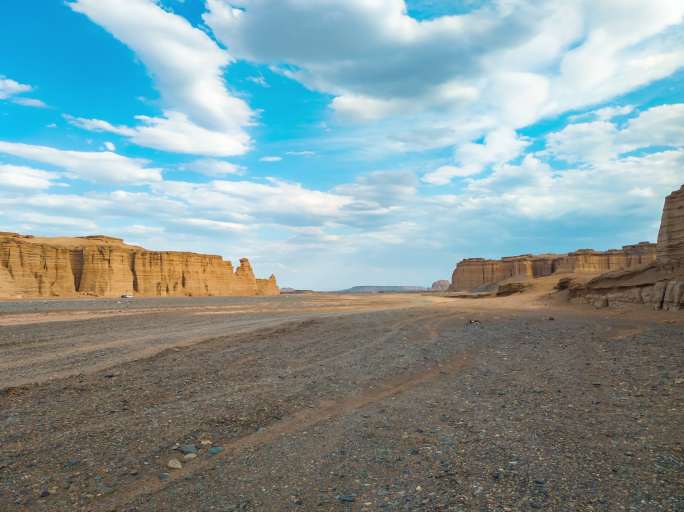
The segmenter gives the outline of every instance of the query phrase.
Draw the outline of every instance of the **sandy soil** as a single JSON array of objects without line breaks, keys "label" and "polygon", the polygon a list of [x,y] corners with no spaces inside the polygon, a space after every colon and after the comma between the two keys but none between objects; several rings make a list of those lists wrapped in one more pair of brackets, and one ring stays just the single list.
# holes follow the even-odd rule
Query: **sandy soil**
[{"label": "sandy soil", "polygon": [[[313,295],[264,298],[216,298],[0,302],[0,510],[99,511],[461,510],[666,511],[684,510],[684,316],[680,313],[572,308],[549,296],[544,283],[522,296],[474,300],[422,295]],[[180,463],[180,470],[168,467],[172,458]]]}]

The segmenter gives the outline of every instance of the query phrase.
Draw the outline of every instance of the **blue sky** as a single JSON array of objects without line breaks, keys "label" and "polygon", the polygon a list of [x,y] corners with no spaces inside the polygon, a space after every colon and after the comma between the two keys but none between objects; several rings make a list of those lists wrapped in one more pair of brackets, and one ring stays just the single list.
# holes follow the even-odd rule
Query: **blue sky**
[{"label": "blue sky", "polygon": [[149,248],[211,252],[233,260],[248,255],[260,275],[276,273],[282,286],[333,290],[358,284],[424,285],[449,276],[458,259],[476,256],[493,257],[532,252],[561,252],[586,247],[605,249],[656,238],[662,198],[684,182],[684,4],[676,0],[585,1],[477,0],[74,0],[66,1],[12,0],[3,4],[0,24],[0,230],[45,235],[109,234]]}]

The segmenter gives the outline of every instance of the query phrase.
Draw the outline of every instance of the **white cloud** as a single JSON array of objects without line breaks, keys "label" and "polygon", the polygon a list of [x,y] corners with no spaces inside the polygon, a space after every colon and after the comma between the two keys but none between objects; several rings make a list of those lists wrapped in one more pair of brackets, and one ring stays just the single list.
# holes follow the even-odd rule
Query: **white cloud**
[{"label": "white cloud", "polygon": [[[409,17],[405,0],[379,0],[372,2],[337,0],[253,0],[236,4],[223,0],[208,0],[204,20],[236,57],[271,65],[273,69],[314,89],[333,96],[331,106],[340,118],[367,125],[349,143],[388,153],[464,145],[505,126],[513,131],[532,124],[544,117],[600,103],[673,73],[684,64],[684,41],[681,35],[684,4],[677,0],[611,0],[597,4],[580,0],[553,0],[541,3],[528,0],[492,2],[462,15],[440,17],[422,21]],[[626,109],[597,111],[599,121],[629,113]],[[436,179],[442,182],[464,164],[448,164]]]},{"label": "white cloud", "polygon": [[151,226],[136,224],[134,224],[126,228],[121,229],[121,231],[135,235],[139,235],[160,234],[164,232],[164,228],[156,226]]},{"label": "white cloud", "polygon": [[136,130],[125,126],[115,126],[106,121],[95,119],[91,119],[76,117],[66,114],[63,116],[70,124],[89,131],[98,132],[106,132],[120,135],[130,137],[134,136],[136,134]]},{"label": "white cloud", "polygon": [[21,94],[32,91],[33,87],[29,85],[20,83],[4,76],[0,74],[0,100],[9,100],[20,105],[32,107],[43,108],[47,106],[43,101],[33,98],[20,97]]},{"label": "white cloud", "polygon": [[95,182],[136,184],[157,182],[161,180],[161,169],[147,167],[148,162],[142,159],[130,158],[108,151],[93,152],[62,150],[51,147],[0,141],[0,153],[8,154],[28,160],[47,164],[61,169],[73,177]]},{"label": "white cloud", "polygon": [[622,106],[611,106],[602,108],[597,110],[593,112],[598,119],[605,120],[610,120],[614,118],[614,117],[627,115],[633,112],[635,108],[633,105],[626,105]]},{"label": "white cloud", "polygon": [[278,162],[282,160],[282,157],[278,156],[264,156],[259,159],[259,161],[264,162]]},{"label": "white cloud", "polygon": [[507,162],[519,156],[529,144],[529,140],[519,137],[512,129],[500,128],[489,133],[482,144],[468,143],[460,146],[457,151],[457,159],[461,165],[457,166],[443,166],[425,175],[423,181],[437,185],[449,183],[453,177],[465,177],[478,174],[491,164],[499,164]]},{"label": "white cloud", "polygon": [[245,173],[245,169],[241,166],[236,165],[227,161],[211,159],[201,159],[183,165],[182,168],[208,176],[219,177],[227,175],[240,175]]},{"label": "white cloud", "polygon": [[308,150],[305,150],[301,151],[290,151],[286,152],[286,155],[291,156],[299,156],[304,157],[315,156],[316,152]]},{"label": "white cloud", "polygon": [[13,189],[14,188],[36,190],[46,189],[54,185],[54,181],[60,177],[59,173],[50,172],[29,167],[23,166],[4,164],[0,164],[0,190],[7,188]]},{"label": "white cloud", "polygon": [[43,101],[38,99],[32,98],[17,97],[12,99],[13,102],[20,105],[25,106],[37,108],[47,108],[47,105]]},{"label": "white cloud", "polygon": [[552,133],[547,136],[547,151],[555,157],[569,162],[588,161],[606,161],[615,155],[617,150],[614,144],[617,131],[616,126],[607,121],[596,121],[587,123],[570,124],[558,132]]},{"label": "white cloud", "polygon": [[240,232],[249,229],[249,226],[248,226],[237,223],[197,218],[181,219],[178,222],[185,225],[198,228],[202,228],[214,231]]},{"label": "white cloud", "polygon": [[0,99],[4,100],[16,95],[26,92],[33,90],[31,86],[26,84],[22,84],[14,80],[5,77],[0,74]]},{"label": "white cloud", "polygon": [[76,228],[80,230],[88,230],[92,231],[97,229],[97,224],[91,220],[78,217],[72,217],[56,215],[47,215],[35,212],[20,212],[15,215],[15,220],[23,224],[25,228],[29,229],[46,226],[52,226],[62,228]]},{"label": "white cloud", "polygon": [[270,86],[266,80],[262,75],[258,75],[260,76],[251,76],[247,77],[247,80],[258,85],[262,87],[269,88]]},{"label": "white cloud", "polygon": [[299,184],[273,179],[269,179],[265,184],[251,181],[234,181],[216,180],[209,183],[195,183],[176,181],[166,181],[154,186],[155,193],[183,202],[195,212],[194,218],[208,218],[221,221],[254,224],[270,223],[284,225],[317,225],[343,217],[345,206],[352,204],[353,199],[344,195],[308,189]]},{"label": "white cloud", "polygon": [[618,155],[639,149],[659,146],[684,147],[684,104],[664,104],[647,110],[630,119],[621,127],[608,121],[599,121],[571,124],[547,136],[547,154],[569,162],[601,162],[616,159]]},{"label": "white cloud", "polygon": [[331,105],[338,115],[344,119],[348,119],[358,121],[372,121],[381,119],[393,113],[400,112],[405,106],[403,101],[378,99],[366,96],[346,94],[334,98]]},{"label": "white cloud", "polygon": [[115,133],[130,137],[138,145],[180,153],[193,153],[214,156],[227,156],[245,153],[251,145],[250,137],[243,128],[251,123],[253,113],[246,103],[229,92],[223,78],[223,71],[231,60],[230,56],[202,31],[194,27],[184,18],[164,10],[155,2],[148,0],[129,0],[123,10],[117,0],[78,0],[68,5],[74,10],[87,16],[133,50],[151,73],[160,91],[165,107],[163,117],[136,116],[141,124],[134,127],[114,126],[104,120],[72,118],[82,128]]},{"label": "white cloud", "polygon": [[116,151],[116,147],[115,144],[109,141],[106,141],[104,144],[105,149],[111,152],[115,152]]},{"label": "white cloud", "polygon": [[467,177],[480,171],[468,168],[452,166],[453,165],[443,165],[423,176],[423,181],[434,185],[444,185],[450,183],[453,178],[458,177]]}]

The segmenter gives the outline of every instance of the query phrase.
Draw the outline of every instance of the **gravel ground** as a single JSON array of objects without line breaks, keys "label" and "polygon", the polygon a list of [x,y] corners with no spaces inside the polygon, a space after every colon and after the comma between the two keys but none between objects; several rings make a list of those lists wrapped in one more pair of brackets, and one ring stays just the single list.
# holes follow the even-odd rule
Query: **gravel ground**
[{"label": "gravel ground", "polygon": [[189,300],[137,302],[135,314],[123,315],[103,301],[39,303],[0,304],[0,353],[4,385],[0,384],[0,510],[93,511],[376,511],[518,511],[684,511],[684,322],[681,314],[600,312],[567,308],[493,309],[489,304],[418,296],[356,297],[330,295],[257,299]]}]

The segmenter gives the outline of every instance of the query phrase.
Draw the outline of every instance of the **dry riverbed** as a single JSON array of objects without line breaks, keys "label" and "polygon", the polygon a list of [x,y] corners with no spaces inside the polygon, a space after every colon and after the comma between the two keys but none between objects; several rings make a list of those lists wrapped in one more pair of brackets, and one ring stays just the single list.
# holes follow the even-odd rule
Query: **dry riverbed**
[{"label": "dry riverbed", "polygon": [[518,298],[473,301],[417,295],[308,295],[265,298],[214,298],[0,302],[0,511],[341,511],[345,510],[476,511],[680,511],[684,509],[684,320],[681,313],[604,311],[525,303]]}]

